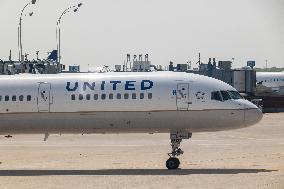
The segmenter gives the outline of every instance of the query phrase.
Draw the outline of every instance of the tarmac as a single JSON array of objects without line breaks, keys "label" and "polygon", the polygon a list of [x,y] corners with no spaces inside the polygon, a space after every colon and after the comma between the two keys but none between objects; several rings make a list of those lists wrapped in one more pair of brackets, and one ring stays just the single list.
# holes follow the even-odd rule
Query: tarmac
[{"label": "tarmac", "polygon": [[181,147],[185,152],[180,158],[181,164],[180,169],[171,171],[166,169],[165,162],[168,158],[167,154],[170,150],[169,134],[131,134],[81,135],[51,135],[47,141],[43,141],[44,135],[17,135],[10,138],[0,137],[0,189],[15,189],[46,188],[51,189],[64,188],[87,189],[85,188],[107,189],[160,188],[164,189],[201,188],[267,188],[284,189],[284,113],[276,113],[274,114],[264,114],[263,120],[255,126],[237,130],[212,133],[193,133],[192,140],[184,140]]}]

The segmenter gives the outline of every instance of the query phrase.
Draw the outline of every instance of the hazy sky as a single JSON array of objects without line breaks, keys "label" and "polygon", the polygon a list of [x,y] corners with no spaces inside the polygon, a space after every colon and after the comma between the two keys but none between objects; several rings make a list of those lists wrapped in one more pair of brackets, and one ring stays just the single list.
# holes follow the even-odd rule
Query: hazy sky
[{"label": "hazy sky", "polygon": [[[246,60],[257,60],[257,67],[264,67],[266,58],[269,66],[284,67],[284,0],[278,0],[104,0],[100,1],[94,0],[82,0],[83,5],[77,13],[70,13],[63,18],[61,27],[62,31],[62,63],[67,65],[74,64],[80,64],[83,70],[87,69],[89,63],[91,67],[103,65],[123,64],[127,53],[136,54],[143,54],[148,53],[153,64],[166,66],[171,59],[175,63],[186,63],[189,59],[196,63],[198,56],[198,52],[201,52],[203,62],[207,62],[209,57],[215,57],[219,60],[230,60],[235,57],[234,67],[240,67],[246,64]],[[35,15],[24,17],[23,26],[23,51],[30,54],[30,58],[35,58],[35,51],[40,49],[40,57],[45,58],[49,50],[56,49],[55,31],[57,19],[65,8],[76,4],[81,1],[65,0],[37,0],[36,5],[30,6],[25,13],[33,11]],[[0,59],[7,59],[11,48],[14,59],[18,60],[17,35],[17,28],[21,9],[29,0],[0,0],[0,22],[1,26],[0,39]]]}]

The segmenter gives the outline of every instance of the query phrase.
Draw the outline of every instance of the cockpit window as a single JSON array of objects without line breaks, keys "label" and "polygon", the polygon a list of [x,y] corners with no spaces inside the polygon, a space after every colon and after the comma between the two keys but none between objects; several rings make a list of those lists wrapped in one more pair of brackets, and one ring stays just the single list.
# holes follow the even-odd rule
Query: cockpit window
[{"label": "cockpit window", "polygon": [[235,91],[228,91],[232,99],[238,100],[236,99],[242,99],[243,98],[240,94],[239,92]]},{"label": "cockpit window", "polygon": [[222,100],[222,99],[219,91],[215,91],[211,93],[211,100],[223,101]]},{"label": "cockpit window", "polygon": [[243,98],[238,91],[220,91],[222,96],[223,101],[224,101],[232,99],[236,100],[239,99],[243,99]]},{"label": "cockpit window", "polygon": [[231,97],[228,91],[221,91],[221,94],[224,102],[225,101],[231,99]]}]

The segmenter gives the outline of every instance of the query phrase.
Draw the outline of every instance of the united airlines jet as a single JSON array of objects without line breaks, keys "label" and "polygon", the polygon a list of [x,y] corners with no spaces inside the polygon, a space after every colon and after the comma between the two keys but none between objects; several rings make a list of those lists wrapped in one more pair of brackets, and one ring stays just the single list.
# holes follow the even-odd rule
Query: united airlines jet
[{"label": "united airlines jet", "polygon": [[258,72],[256,73],[257,83],[257,92],[262,94],[269,95],[277,95],[279,96],[284,95],[284,72]]},{"label": "united airlines jet", "polygon": [[193,132],[211,132],[242,128],[253,125],[260,121],[262,117],[262,113],[257,106],[242,98],[240,94],[231,86],[221,81],[211,78],[194,74],[173,72],[155,72],[143,73],[139,72],[125,73],[114,72],[110,73],[87,73],[44,75],[38,75],[26,74],[10,76],[4,75],[0,77],[0,135],[44,133],[47,137],[49,133],[82,133],[86,134],[97,133],[170,133],[171,149],[166,165],[167,169],[177,169],[181,163],[177,157],[183,153],[180,147],[182,140],[191,138]]}]

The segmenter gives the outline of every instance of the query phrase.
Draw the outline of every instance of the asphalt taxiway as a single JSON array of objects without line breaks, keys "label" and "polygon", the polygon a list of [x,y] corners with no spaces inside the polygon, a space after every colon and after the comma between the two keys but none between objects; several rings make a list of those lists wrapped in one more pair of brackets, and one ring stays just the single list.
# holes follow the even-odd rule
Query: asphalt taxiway
[{"label": "asphalt taxiway", "polygon": [[264,114],[263,120],[255,126],[237,130],[213,133],[193,133],[193,139],[182,141],[182,149],[186,152],[180,157],[181,165],[179,170],[170,171],[165,168],[165,163],[170,147],[169,134],[156,134],[152,135],[144,134],[79,135],[51,135],[47,141],[43,141],[44,135],[18,135],[11,138],[0,137],[0,189],[19,188],[23,189],[38,188],[78,188],[116,188],[161,188],[166,189],[179,188],[261,188],[284,188],[284,113],[276,113],[274,114]]}]

